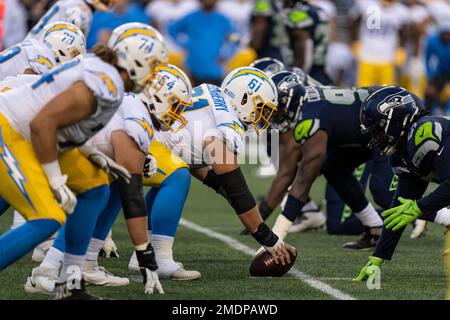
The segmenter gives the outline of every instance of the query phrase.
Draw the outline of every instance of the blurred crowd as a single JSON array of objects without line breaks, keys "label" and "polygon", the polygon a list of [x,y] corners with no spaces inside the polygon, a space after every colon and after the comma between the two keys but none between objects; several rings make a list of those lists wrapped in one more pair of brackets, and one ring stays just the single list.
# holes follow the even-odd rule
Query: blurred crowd
[{"label": "blurred crowd", "polygon": [[[327,37],[326,47],[322,48],[325,58],[325,68],[332,84],[340,86],[363,86],[389,84],[401,84],[426,99],[427,104],[436,113],[450,113],[450,89],[450,0],[308,0],[309,4],[317,6],[327,22],[327,30],[320,31]],[[88,37],[88,48],[99,42],[106,42],[111,31],[120,24],[133,21],[150,23],[162,32],[169,46],[171,63],[181,66],[190,74],[195,85],[204,82],[218,84],[229,69],[248,64],[255,59],[264,56],[281,59],[285,64],[298,66],[309,72],[312,67],[315,51],[303,51],[299,59],[297,44],[283,19],[282,8],[285,3],[295,4],[302,1],[282,0],[116,0],[114,12],[96,12],[91,31]],[[1,38],[4,49],[22,40],[27,32],[55,1],[49,0],[0,0]],[[316,31],[311,37],[311,46],[318,45],[317,37],[323,36]],[[267,20],[263,32],[259,21],[261,17]]]}]

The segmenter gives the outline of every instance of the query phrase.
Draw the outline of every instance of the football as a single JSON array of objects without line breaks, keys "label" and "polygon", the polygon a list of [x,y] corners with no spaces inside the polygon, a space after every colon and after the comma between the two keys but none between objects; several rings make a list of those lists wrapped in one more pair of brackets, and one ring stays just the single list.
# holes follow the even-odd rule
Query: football
[{"label": "football", "polygon": [[284,265],[280,264],[282,263],[277,264],[270,253],[265,250],[257,254],[252,262],[250,266],[249,271],[252,276],[263,277],[280,277],[287,273],[295,263],[297,257],[290,252],[289,253],[291,262]]}]

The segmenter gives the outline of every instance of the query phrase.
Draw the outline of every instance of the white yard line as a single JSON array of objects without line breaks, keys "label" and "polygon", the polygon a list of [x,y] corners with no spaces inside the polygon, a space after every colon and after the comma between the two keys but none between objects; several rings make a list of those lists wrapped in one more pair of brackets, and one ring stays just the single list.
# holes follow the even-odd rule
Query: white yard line
[{"label": "white yard line", "polygon": [[[181,219],[179,224],[186,228],[197,232],[205,235],[209,237],[214,238],[223,242],[232,248],[251,256],[255,256],[257,250],[255,250],[236,240],[228,236],[205,227],[203,227],[187,220]],[[316,289],[329,295],[339,300],[355,300],[357,299],[327,284],[322,282],[311,276],[300,271],[293,267],[289,272],[290,274],[299,279],[311,287]]]}]

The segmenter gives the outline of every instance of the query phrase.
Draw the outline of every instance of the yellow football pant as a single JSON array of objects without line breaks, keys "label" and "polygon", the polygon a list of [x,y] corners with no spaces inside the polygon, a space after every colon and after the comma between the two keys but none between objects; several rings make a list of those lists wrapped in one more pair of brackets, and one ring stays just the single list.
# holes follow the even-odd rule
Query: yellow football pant
[{"label": "yellow football pant", "polygon": [[394,85],[396,82],[395,72],[395,68],[394,64],[376,64],[368,63],[361,61],[358,66],[357,81],[357,86],[360,87],[376,85]]},{"label": "yellow football pant", "polygon": [[159,187],[165,179],[171,175],[175,171],[180,168],[188,168],[188,165],[180,158],[172,153],[169,149],[159,142],[154,140],[151,145],[149,149],[149,153],[155,157],[157,161],[157,173],[149,179],[144,178],[143,183],[146,186],[155,187]]},{"label": "yellow football pant", "polygon": [[[66,218],[66,214],[58,205],[51,190],[46,176],[30,142],[26,140],[17,132],[11,126],[5,117],[0,114],[0,179],[1,183],[0,190],[0,196],[19,212],[28,220],[41,219],[53,219],[63,224]],[[63,154],[59,158],[62,172],[69,175],[67,186],[77,193],[83,192],[109,182],[106,173],[96,167],[87,159],[80,154],[77,149]]]}]

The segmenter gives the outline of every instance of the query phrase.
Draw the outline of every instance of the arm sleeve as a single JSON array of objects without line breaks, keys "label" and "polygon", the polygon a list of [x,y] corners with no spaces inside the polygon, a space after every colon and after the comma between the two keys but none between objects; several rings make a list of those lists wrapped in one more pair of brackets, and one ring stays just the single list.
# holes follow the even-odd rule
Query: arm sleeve
[{"label": "arm sleeve", "polygon": [[441,182],[437,188],[427,196],[417,201],[417,203],[423,214],[430,214],[436,212],[441,209],[450,205],[450,149],[449,145],[450,141],[450,137],[446,137],[444,141],[442,149],[432,155],[431,165],[438,177]]},{"label": "arm sleeve", "polygon": [[[399,197],[410,199],[417,199],[421,197],[425,191],[428,185],[429,184],[420,180],[416,177],[411,174],[404,174],[399,177],[397,189],[391,207],[399,205],[398,198]],[[396,247],[405,228],[403,228],[395,232],[391,230],[383,228],[382,234],[378,242],[373,255],[379,258],[386,260],[391,260]]]}]

